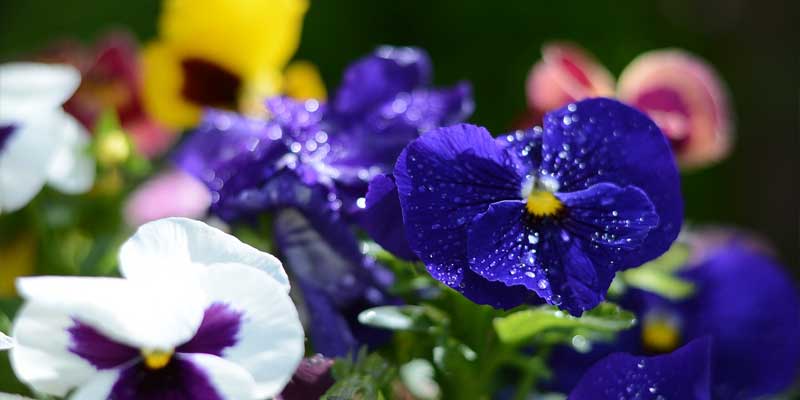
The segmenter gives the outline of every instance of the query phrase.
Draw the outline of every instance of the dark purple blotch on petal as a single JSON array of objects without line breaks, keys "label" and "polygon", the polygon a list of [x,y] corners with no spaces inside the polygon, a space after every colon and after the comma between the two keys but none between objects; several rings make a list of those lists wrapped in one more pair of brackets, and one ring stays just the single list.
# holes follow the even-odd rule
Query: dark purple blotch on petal
[{"label": "dark purple blotch on petal", "polygon": [[232,309],[229,305],[222,303],[213,303],[206,309],[201,323],[193,338],[187,342],[177,347],[175,351],[179,353],[203,353],[221,356],[225,349],[236,344],[242,321],[242,313]]},{"label": "dark purple blotch on petal", "polygon": [[10,138],[13,132],[15,131],[16,127],[15,125],[0,125],[0,152],[2,152],[6,144]]},{"label": "dark purple blotch on petal", "polygon": [[207,374],[200,367],[188,360],[175,355],[165,367],[155,370],[149,369],[141,362],[123,369],[119,375],[111,390],[108,400],[223,400],[211,382]]},{"label": "dark purple blotch on petal", "polygon": [[669,354],[652,357],[644,357],[621,353],[612,354],[597,363],[587,371],[569,395],[568,400],[597,400],[640,399],[644,400],[669,399],[706,400],[710,399],[710,361],[711,339],[702,337]]},{"label": "dark purple blotch on petal", "polygon": [[70,352],[77,355],[85,360],[98,369],[109,369],[117,367],[138,357],[140,353],[138,349],[118,342],[106,336],[91,326],[83,323],[73,318],[73,325],[67,329],[71,342],[68,348]]}]

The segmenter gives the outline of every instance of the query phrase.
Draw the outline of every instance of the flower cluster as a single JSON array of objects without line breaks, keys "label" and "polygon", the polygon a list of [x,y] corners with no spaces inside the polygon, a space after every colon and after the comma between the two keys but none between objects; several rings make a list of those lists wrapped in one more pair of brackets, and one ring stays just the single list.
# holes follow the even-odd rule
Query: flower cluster
[{"label": "flower cluster", "polygon": [[742,230],[685,223],[680,171],[721,161],[730,149],[732,124],[723,83],[703,60],[679,50],[659,50],[640,55],[622,73],[618,82],[589,53],[567,43],[548,44],[527,78],[528,114],[518,130],[497,133],[468,121],[475,108],[471,85],[465,81],[444,87],[434,85],[432,58],[421,48],[381,46],[347,66],[329,98],[313,63],[289,60],[298,46],[307,0],[165,0],[156,39],[140,48],[131,35],[117,32],[89,46],[67,41],[32,54],[35,61],[0,64],[0,394],[88,400],[169,399],[239,400],[380,399],[642,399],[737,400],[796,395],[800,361],[800,294],[767,241]]}]

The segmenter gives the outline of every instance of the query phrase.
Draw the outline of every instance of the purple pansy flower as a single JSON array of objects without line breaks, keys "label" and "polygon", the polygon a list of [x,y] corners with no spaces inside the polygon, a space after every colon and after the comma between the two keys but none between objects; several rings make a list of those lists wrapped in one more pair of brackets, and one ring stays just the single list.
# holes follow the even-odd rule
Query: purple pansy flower
[{"label": "purple pansy flower", "polygon": [[557,390],[569,389],[593,362],[614,351],[624,351],[638,354],[667,352],[682,344],[708,335],[713,343],[712,356],[712,394],[714,399],[747,399],[779,393],[790,385],[800,369],[800,344],[794,339],[800,335],[800,297],[790,278],[774,260],[753,246],[749,238],[736,235],[724,240],[714,238],[713,248],[702,245],[702,258],[694,259],[678,273],[681,277],[695,285],[695,295],[683,301],[672,301],[648,292],[633,290],[622,300],[622,304],[639,315],[640,324],[632,330],[623,332],[614,344],[594,344],[591,352],[582,355],[567,347],[558,347],[551,358],[556,380],[550,386]]},{"label": "purple pansy flower", "polygon": [[612,354],[598,362],[586,372],[569,396],[568,400],[602,400],[633,399],[652,400],[671,399],[704,400],[710,399],[710,369],[709,355],[711,344],[708,338],[696,340],[670,354],[651,357],[644,357],[621,353]]},{"label": "purple pansy flower", "polygon": [[427,267],[432,276],[476,302],[504,308],[516,306],[535,295],[576,315],[595,306],[603,299],[616,271],[637,266],[664,253],[680,231],[683,210],[677,169],[666,140],[650,118],[632,108],[610,99],[594,99],[575,103],[546,115],[544,126],[494,139],[485,129],[468,124],[433,130],[408,145],[396,162],[395,175],[409,245]]},{"label": "purple pansy flower", "polygon": [[10,359],[16,375],[36,391],[63,397],[72,390],[71,399],[100,400],[154,399],[254,400],[272,397],[280,393],[301,360],[304,350],[304,336],[297,312],[288,294],[290,283],[278,260],[200,222],[179,218],[171,218],[144,224],[120,250],[120,271],[125,278],[79,277],[47,277],[23,278],[18,283],[19,292],[26,301],[15,320],[12,332],[17,344],[11,351]]},{"label": "purple pansy flower", "polygon": [[341,356],[363,344],[372,344],[387,336],[387,332],[361,327],[356,321],[357,313],[365,308],[394,301],[385,293],[392,277],[384,268],[362,254],[349,224],[361,221],[358,216],[364,205],[368,181],[379,173],[390,172],[394,161],[405,145],[426,130],[462,120],[472,109],[469,87],[465,84],[442,90],[429,88],[431,73],[430,61],[422,50],[411,48],[382,47],[347,68],[342,85],[328,104],[313,100],[298,101],[282,97],[269,99],[266,105],[273,119],[266,121],[213,110],[207,111],[200,126],[177,153],[176,161],[181,168],[204,182],[212,192],[211,212],[229,222],[243,221],[265,212],[274,213],[275,240],[303,291],[311,319],[311,337],[317,351],[329,356]]}]

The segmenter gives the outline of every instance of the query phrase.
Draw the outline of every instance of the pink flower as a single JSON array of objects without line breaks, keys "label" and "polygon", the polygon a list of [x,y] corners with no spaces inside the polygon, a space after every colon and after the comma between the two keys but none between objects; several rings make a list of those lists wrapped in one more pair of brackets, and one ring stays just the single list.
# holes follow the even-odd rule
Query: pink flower
[{"label": "pink flower", "polygon": [[184,217],[198,219],[205,215],[211,202],[211,195],[204,184],[193,177],[179,170],[171,170],[155,176],[145,183],[131,194],[124,209],[125,220],[130,226],[135,227],[151,221],[167,217]]},{"label": "pink flower", "polygon": [[659,126],[671,143],[677,160],[681,166],[688,169],[707,165],[722,159],[730,152],[733,127],[726,89],[714,70],[702,60],[684,51],[672,49],[650,51],[639,56],[624,69],[614,92],[614,81],[609,72],[589,54],[576,45],[564,43],[553,43],[543,46],[543,59],[533,67],[527,79],[526,92],[531,115],[538,115],[571,102],[590,97],[615,95],[620,99],[648,114]]}]

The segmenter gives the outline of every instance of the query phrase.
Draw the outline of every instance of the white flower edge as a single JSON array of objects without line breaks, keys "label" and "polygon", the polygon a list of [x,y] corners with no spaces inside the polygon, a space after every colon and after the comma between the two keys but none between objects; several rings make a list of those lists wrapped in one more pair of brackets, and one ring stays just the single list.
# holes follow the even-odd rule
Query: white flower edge
[{"label": "white flower edge", "polygon": [[120,273],[131,280],[163,273],[177,266],[211,266],[217,264],[241,264],[257,268],[265,272],[283,286],[287,293],[290,288],[289,279],[280,261],[271,254],[255,249],[236,238],[202,222],[182,217],[172,217],[149,222],[139,227],[134,235],[122,246],[119,256]]},{"label": "white flower edge", "polygon": [[[158,237],[146,236],[149,240],[128,248],[126,278],[66,277],[20,278],[17,290],[26,301],[15,319],[12,333],[17,342],[10,355],[12,367],[19,378],[39,392],[62,396],[75,388],[74,397],[81,399],[105,399],[112,388],[118,373],[97,370],[86,360],[70,351],[72,340],[67,330],[78,320],[117,342],[139,348],[174,348],[191,338],[201,323],[203,311],[213,303],[222,303],[242,315],[236,343],[223,351],[222,357],[180,353],[175,357],[189,358],[205,372],[216,391],[226,399],[262,399],[279,394],[301,361],[304,351],[304,335],[297,311],[287,292],[287,287],[261,265],[241,264],[242,258],[228,259],[218,255],[210,264],[197,266],[196,259],[187,258],[186,250],[233,238],[221,232],[210,234],[207,229],[216,230],[199,222],[176,221],[172,218],[153,222],[159,224],[157,232],[178,233],[186,224],[207,234],[179,235],[183,247],[171,247],[167,238],[157,247],[150,246]],[[157,272],[151,264],[133,264],[156,260],[160,255],[175,263],[161,264],[165,270]],[[269,259],[272,269],[281,264],[266,252],[259,257]],[[157,253],[143,255],[137,251]]]},{"label": "white flower edge", "polygon": [[80,73],[71,66],[28,63],[0,64],[0,124],[15,126],[15,130],[0,153],[0,212],[16,211],[26,205],[40,190],[48,182],[60,191],[70,194],[84,193],[91,188],[95,177],[95,163],[89,152],[90,135],[80,123],[61,109],[61,105],[73,94],[80,82]]}]

